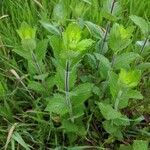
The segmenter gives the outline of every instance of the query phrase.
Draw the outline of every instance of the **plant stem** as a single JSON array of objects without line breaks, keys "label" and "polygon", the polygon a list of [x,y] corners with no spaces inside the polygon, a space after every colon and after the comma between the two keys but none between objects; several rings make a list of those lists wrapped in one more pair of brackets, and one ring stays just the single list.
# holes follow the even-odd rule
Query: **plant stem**
[{"label": "plant stem", "polygon": [[39,73],[40,74],[42,74],[42,70],[41,70],[36,58],[35,53],[34,55],[33,51],[31,51],[31,55],[34,62]]},{"label": "plant stem", "polygon": [[[39,75],[43,74],[43,73],[37,60],[35,55],[33,51],[31,51],[31,55],[36,67],[39,74]],[[47,94],[49,94],[49,92],[48,92],[45,80],[43,81],[42,79],[42,85],[43,85],[45,89]]]},{"label": "plant stem", "polygon": [[111,14],[113,13],[113,12],[116,0],[114,0],[112,1]]},{"label": "plant stem", "polygon": [[143,53],[145,47],[148,40],[148,36],[145,40],[143,45],[140,51],[140,53]]},{"label": "plant stem", "polygon": [[102,43],[101,47],[101,51],[103,51],[107,37],[110,27],[110,22],[108,22],[106,26],[106,30]]},{"label": "plant stem", "polygon": [[[101,47],[101,51],[103,51],[103,50],[107,37],[108,34],[110,29],[110,24],[111,22],[110,21],[107,23],[106,30],[102,43]],[[115,3],[117,1],[113,0],[112,3],[111,9],[110,12],[112,14],[114,9]]]},{"label": "plant stem", "polygon": [[69,88],[70,73],[69,71],[70,65],[68,60],[67,59],[66,64],[65,78],[65,86],[66,98],[66,102],[69,108],[69,112],[70,116],[72,122],[74,122],[73,114],[71,100],[70,102]]}]

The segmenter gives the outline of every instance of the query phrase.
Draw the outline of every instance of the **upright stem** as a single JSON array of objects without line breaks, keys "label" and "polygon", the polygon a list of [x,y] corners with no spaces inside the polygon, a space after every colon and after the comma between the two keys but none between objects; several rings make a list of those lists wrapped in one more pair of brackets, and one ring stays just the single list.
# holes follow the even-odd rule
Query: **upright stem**
[{"label": "upright stem", "polygon": [[69,87],[70,73],[69,68],[70,70],[70,65],[68,60],[67,59],[66,64],[65,78],[65,86],[66,98],[66,102],[68,106],[69,110],[70,117],[72,122],[74,122],[73,114],[72,105],[70,99],[69,91]]},{"label": "upright stem", "polygon": [[[31,51],[31,55],[34,63],[35,63],[36,68],[39,74],[39,75],[43,74],[43,73],[38,62],[36,57],[33,51]],[[42,80],[42,85],[43,85],[45,89],[47,94],[49,94],[49,93],[47,89],[46,82]]]},{"label": "upright stem", "polygon": [[42,70],[41,70],[36,58],[35,54],[33,54],[35,53],[31,51],[31,55],[34,62],[39,73],[40,74],[42,74]]},{"label": "upright stem", "polygon": [[143,45],[140,51],[142,53],[143,52],[147,42],[148,41],[148,37],[147,36],[146,40],[145,40]]},{"label": "upright stem", "polygon": [[[108,33],[110,29],[110,21],[107,23],[106,30],[102,43],[101,47],[101,51],[103,51],[104,46],[107,38]],[[111,9],[110,12],[112,14],[114,9],[115,3],[117,1],[113,0],[112,3]]]},{"label": "upright stem", "polygon": [[116,0],[114,0],[112,1],[111,14],[113,13],[113,12]]},{"label": "upright stem", "polygon": [[103,39],[101,47],[101,51],[103,51],[104,47],[107,37],[110,27],[110,22],[108,22],[106,27],[106,31]]}]

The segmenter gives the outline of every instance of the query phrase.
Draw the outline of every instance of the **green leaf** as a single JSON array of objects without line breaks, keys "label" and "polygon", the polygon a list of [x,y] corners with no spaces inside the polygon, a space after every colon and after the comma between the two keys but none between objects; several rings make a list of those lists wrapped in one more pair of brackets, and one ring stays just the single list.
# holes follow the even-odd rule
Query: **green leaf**
[{"label": "green leaf", "polygon": [[60,37],[56,36],[49,36],[48,39],[49,37],[51,47],[52,47],[55,58],[59,58],[59,56],[61,52],[63,49],[62,39]]},{"label": "green leaf", "polygon": [[100,70],[99,68],[101,76],[104,78],[106,78],[108,75],[108,73],[111,69],[111,65],[108,59],[104,56],[100,54],[96,53],[95,54],[96,58],[98,59],[100,63],[99,62]]},{"label": "green leaf", "polygon": [[[17,47],[12,50],[12,51],[19,55],[20,56],[27,60],[31,60],[31,52],[30,54],[29,50],[27,50],[21,47]],[[21,49],[21,50],[20,51],[20,49]]]},{"label": "green leaf", "polygon": [[81,40],[77,45],[76,50],[81,52],[85,50],[91,46],[94,42],[92,39],[83,39],[85,40]]},{"label": "green leaf", "polygon": [[40,21],[40,22],[45,29],[49,32],[54,35],[61,36],[61,34],[57,26],[54,25],[54,24],[42,21]]},{"label": "green leaf", "polygon": [[85,24],[89,31],[90,31],[91,35],[97,39],[99,39],[103,38],[104,34],[103,30],[100,28],[101,27],[89,21],[85,21]]},{"label": "green leaf", "polygon": [[22,47],[25,49],[30,50],[34,50],[36,47],[36,43],[35,39],[36,33],[36,29],[35,27],[33,28],[25,22],[24,21],[21,25],[21,26],[17,31],[17,32],[21,39]]},{"label": "green leaf", "polygon": [[148,150],[148,141],[139,140],[135,140],[133,144],[133,150]]},{"label": "green leaf", "polygon": [[[143,98],[142,94],[138,91],[137,90],[127,89],[125,88],[122,92],[121,96],[119,97],[118,98],[119,103],[118,106],[119,109],[122,109],[128,106],[129,99],[134,99],[138,100],[139,99],[143,99]],[[115,106],[116,98],[117,95],[111,99],[111,101]]]},{"label": "green leaf", "polygon": [[135,90],[129,90],[127,94],[128,99],[129,98],[136,99],[143,99],[143,96],[139,91]]},{"label": "green leaf", "polygon": [[131,39],[130,39],[132,35],[132,31],[131,28],[129,28],[125,29],[123,26],[116,23],[115,23],[112,28],[110,32],[109,43],[110,48],[116,53],[118,53],[118,52],[123,50],[124,49],[131,43]]},{"label": "green leaf", "polygon": [[115,126],[117,125],[113,124],[113,122],[107,120],[103,122],[104,129],[110,134],[113,136],[119,138],[117,139],[122,139],[123,137],[122,133],[121,132],[121,127],[119,126]]},{"label": "green leaf", "polygon": [[70,23],[66,29],[65,33],[64,31],[63,34],[63,40],[65,47],[66,45],[66,50],[75,50],[79,41],[80,41],[81,37],[81,30],[79,26],[75,23]]},{"label": "green leaf", "polygon": [[21,41],[22,45],[22,48],[26,49],[26,51],[27,49],[29,54],[31,50],[32,52],[36,47],[36,43],[35,39],[25,39]]},{"label": "green leaf", "polygon": [[58,22],[58,24],[64,24],[65,22],[65,20],[67,16],[68,10],[69,8],[66,7],[65,2],[66,1],[60,1],[59,3],[54,6],[53,13],[53,18],[56,19],[54,20]]},{"label": "green leaf", "polygon": [[45,57],[47,50],[48,40],[44,39],[46,40],[42,40],[38,42],[35,52],[36,57],[37,61],[41,61],[41,60],[45,59]]},{"label": "green leaf", "polygon": [[68,113],[68,107],[65,101],[65,99],[62,95],[58,94],[56,94],[51,98],[46,99],[48,100],[48,104],[46,108],[45,107],[45,111],[47,111],[51,113],[55,113],[58,114],[63,115],[67,113]]},{"label": "green leaf", "polygon": [[112,108],[112,106],[108,104],[106,104],[99,102],[101,103],[98,103],[99,108],[101,112],[105,119],[110,120],[117,119],[115,118],[120,118],[121,117],[121,113]]},{"label": "green leaf", "polygon": [[93,86],[93,84],[89,83],[83,83],[85,84],[81,84],[74,89],[72,90],[70,94],[71,94],[71,100],[73,105],[76,106],[83,104],[91,95]]},{"label": "green leaf", "polygon": [[16,141],[23,147],[27,150],[30,150],[29,146],[27,145],[21,136],[18,132],[14,132],[12,136],[12,138]]},{"label": "green leaf", "polygon": [[28,88],[33,90],[37,92],[38,93],[42,93],[46,90],[45,89],[41,83],[34,81],[30,81],[28,85]]},{"label": "green leaf", "polygon": [[[114,17],[117,16],[121,14],[121,7],[119,3],[120,2],[115,2],[113,12],[111,13],[112,4],[112,0],[105,0],[103,3],[102,11],[103,17],[105,17],[109,20],[112,21],[112,18],[116,18]],[[105,14],[108,14],[111,16],[113,17],[107,17],[108,15]],[[105,15],[106,15],[107,16],[103,16]]]},{"label": "green leaf", "polygon": [[128,117],[127,116],[123,116],[123,114],[121,117],[113,120],[113,123],[118,126],[126,126],[130,125],[130,121]]},{"label": "green leaf", "polygon": [[127,52],[129,53],[122,53],[121,55],[117,55],[115,58],[114,63],[114,68],[117,69],[125,68],[129,68],[129,66],[133,61],[138,59],[139,57],[140,59],[140,55],[136,53],[132,52]]},{"label": "green leaf", "polygon": [[136,66],[136,68],[142,71],[149,70],[150,70],[150,62],[145,62],[144,64],[144,62]]},{"label": "green leaf", "polygon": [[133,87],[137,86],[140,80],[141,76],[141,71],[139,70],[133,70],[127,71],[123,69],[121,69],[119,76],[119,81],[125,85],[125,86],[129,87]]},{"label": "green leaf", "polygon": [[119,90],[118,79],[118,75],[112,71],[109,73],[109,82],[110,92],[112,96],[112,97],[116,97]]},{"label": "green leaf", "polygon": [[130,18],[138,27],[139,25],[139,27],[144,35],[148,35],[149,31],[149,26],[145,19],[144,19],[141,17],[135,15],[131,15]]},{"label": "green leaf", "polygon": [[[61,67],[62,63],[60,65],[59,61],[58,64],[56,61],[56,66],[57,68],[56,69],[55,82],[59,89],[63,89],[64,91],[65,85],[65,79],[64,81],[65,77],[65,70],[63,66],[62,65]],[[77,77],[77,72],[76,74],[77,68],[77,66],[73,66],[69,71],[69,84],[70,90],[74,87]]]},{"label": "green leaf", "polygon": [[68,134],[68,132],[73,133],[74,133],[78,135],[82,136],[86,135],[86,131],[83,125],[82,126],[82,121],[80,124],[76,124],[66,120],[63,120],[62,125],[62,126]]},{"label": "green leaf", "polygon": [[25,22],[24,21],[21,25],[21,26],[17,31],[17,32],[22,40],[36,39],[35,38],[36,32],[36,28],[35,27],[33,28]]},{"label": "green leaf", "polygon": [[34,79],[43,81],[44,80],[48,77],[49,74],[47,73],[39,75],[37,75],[33,76]]}]

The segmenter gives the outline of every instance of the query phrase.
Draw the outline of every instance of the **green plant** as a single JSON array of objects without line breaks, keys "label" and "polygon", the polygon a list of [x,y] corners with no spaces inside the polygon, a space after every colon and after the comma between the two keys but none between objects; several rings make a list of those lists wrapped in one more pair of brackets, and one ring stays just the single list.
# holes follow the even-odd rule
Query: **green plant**
[{"label": "green plant", "polygon": [[[58,115],[59,116],[62,123],[62,127],[66,133],[74,133],[78,135],[85,135],[85,131],[81,118],[83,116],[84,112],[84,101],[85,101],[91,96],[92,86],[94,86],[90,83],[79,84],[78,86],[75,85],[77,78],[76,72],[78,67],[78,65],[82,58],[86,53],[87,48],[88,48],[93,44],[93,40],[91,39],[81,39],[81,35],[82,31],[78,24],[74,23],[70,23],[64,32],[62,32],[62,36],[53,35],[49,37],[54,53],[55,58],[53,62],[54,62],[56,68],[55,83],[58,88],[58,92],[51,98],[48,98],[48,104],[45,110],[45,111],[49,111],[51,113],[51,117]],[[79,131],[80,128],[80,133]]]},{"label": "green plant", "polygon": [[132,150],[137,149],[147,150],[149,142],[149,115],[150,111],[149,98],[150,82],[149,78],[150,68],[150,51],[149,34],[150,30],[149,21],[149,10],[150,6],[147,0],[76,0],[15,0],[1,0],[0,4],[1,8],[0,25],[0,149],[37,149],[41,150],[50,149],[82,150],[87,149],[116,149],[123,150],[127,149]]}]

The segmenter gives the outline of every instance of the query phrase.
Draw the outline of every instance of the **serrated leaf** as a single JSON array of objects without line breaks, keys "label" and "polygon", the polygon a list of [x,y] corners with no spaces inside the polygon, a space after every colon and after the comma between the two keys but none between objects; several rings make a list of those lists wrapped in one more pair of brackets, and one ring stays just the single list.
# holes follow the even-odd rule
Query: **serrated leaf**
[{"label": "serrated leaf", "polygon": [[82,123],[80,124],[76,124],[66,120],[65,119],[62,123],[62,127],[64,128],[67,133],[70,133],[68,132],[73,133],[74,133],[78,135],[83,136],[86,134],[86,130],[85,129],[82,125]]},{"label": "serrated leaf", "polygon": [[76,48],[76,44],[80,41],[81,37],[81,30],[79,26],[75,23],[70,23],[67,27],[65,33],[64,31],[63,36],[64,44],[67,45],[68,44],[70,49],[74,49],[75,46]]},{"label": "serrated leaf", "polygon": [[68,111],[68,107],[65,101],[65,99],[62,95],[58,94],[56,94],[51,98],[46,99],[48,100],[48,104],[46,108],[45,107],[45,111],[47,111],[51,113],[54,113],[62,115],[66,114]]},{"label": "serrated leaf", "polygon": [[39,41],[36,48],[35,53],[37,60],[38,61],[40,61],[44,59],[47,51],[45,50],[47,50],[48,40],[47,39]]},{"label": "serrated leaf", "polygon": [[111,71],[109,74],[109,82],[110,92],[112,96],[112,97],[116,97],[117,94],[119,90],[119,87],[117,83],[118,83],[118,75],[115,73]]},{"label": "serrated leaf", "polygon": [[148,150],[148,141],[138,140],[134,140],[133,146],[133,150]]},{"label": "serrated leaf", "polygon": [[33,28],[25,22],[22,22],[21,26],[17,31],[17,32],[22,40],[26,40],[29,39],[27,40],[31,39],[35,39],[36,32],[36,28],[35,27]]},{"label": "serrated leaf", "polygon": [[23,48],[29,51],[28,52],[29,54],[31,50],[32,52],[36,47],[36,40],[34,39],[25,39],[21,41],[22,47]]},{"label": "serrated leaf", "polygon": [[61,36],[61,34],[58,28],[56,28],[58,27],[54,25],[54,24],[42,21],[40,21],[41,25],[49,32],[54,35]]},{"label": "serrated leaf", "polygon": [[118,118],[122,117],[121,116],[121,113],[112,108],[112,106],[108,104],[106,104],[99,102],[101,103],[98,103],[99,108],[104,118],[108,120],[112,120]]},{"label": "serrated leaf", "polygon": [[111,69],[111,65],[108,59],[104,56],[100,54],[96,53],[95,54],[96,58],[99,60],[99,64],[101,76],[104,78],[106,78],[108,75],[108,73]]},{"label": "serrated leaf", "polygon": [[110,48],[116,53],[118,53],[118,52],[123,50],[124,49],[131,43],[131,39],[130,39],[132,35],[132,32],[130,28],[126,29],[121,25],[120,25],[116,23],[115,23],[112,28],[110,32],[109,43]]},{"label": "serrated leaf", "polygon": [[49,37],[51,47],[52,47],[55,58],[59,58],[59,56],[61,52],[63,49],[62,39],[60,37],[56,36],[49,36],[48,39]]},{"label": "serrated leaf", "polygon": [[131,15],[130,18],[138,27],[139,25],[139,27],[144,35],[147,35],[149,32],[149,28],[148,23],[145,21],[146,20],[141,17],[135,15]]},{"label": "serrated leaf", "polygon": [[119,76],[119,81],[125,85],[125,86],[129,87],[133,87],[137,86],[140,80],[141,76],[141,71],[139,70],[133,70],[127,71],[123,69],[121,69]]},{"label": "serrated leaf", "polygon": [[121,127],[119,126],[115,126],[117,125],[113,124],[113,122],[107,120],[103,122],[104,129],[110,134],[113,135],[113,136],[119,138],[117,139],[122,139],[123,137],[123,136],[121,132]]},{"label": "serrated leaf", "polygon": [[135,60],[141,57],[140,56],[140,55],[136,53],[132,52],[127,52],[129,53],[122,53],[121,55],[117,55],[115,58],[114,65],[113,65],[115,69],[128,68],[129,68],[129,65]]},{"label": "serrated leaf", "polygon": [[35,81],[31,81],[30,83],[29,81],[28,88],[33,90],[37,92],[38,93],[42,93],[46,90],[45,89],[41,83]]},{"label": "serrated leaf", "polygon": [[[143,97],[141,93],[139,91],[130,89],[124,89],[122,92],[121,96],[119,97],[118,98],[119,103],[118,104],[118,109],[122,109],[127,107],[128,105],[129,99],[134,99],[138,100],[139,99],[143,99]],[[113,97],[111,100],[114,105],[115,105],[116,99],[116,97]]]},{"label": "serrated leaf", "polygon": [[76,50],[81,52],[85,50],[91,46],[94,42],[92,39],[83,39],[85,40],[81,40],[77,45]]},{"label": "serrated leaf", "polygon": [[136,99],[143,99],[143,96],[139,91],[135,90],[129,90],[127,94],[128,99],[129,98]]},{"label": "serrated leaf", "polygon": [[71,100],[73,105],[76,106],[83,104],[91,95],[93,86],[93,84],[89,83],[83,83],[85,84],[81,84],[71,91]]},{"label": "serrated leaf", "polygon": [[123,114],[121,117],[113,120],[113,123],[118,126],[126,126],[130,125],[130,120],[127,116],[123,116]]},{"label": "serrated leaf", "polygon": [[104,35],[104,33],[102,29],[100,28],[101,27],[89,21],[85,21],[85,24],[89,31],[90,31],[91,35],[97,39],[101,39]]},{"label": "serrated leaf", "polygon": [[[26,59],[27,60],[31,60],[31,55],[29,51],[24,49],[25,48],[19,47],[17,47],[12,50],[12,51],[19,55],[20,56]],[[20,51],[20,49],[21,49],[21,50]]]}]

